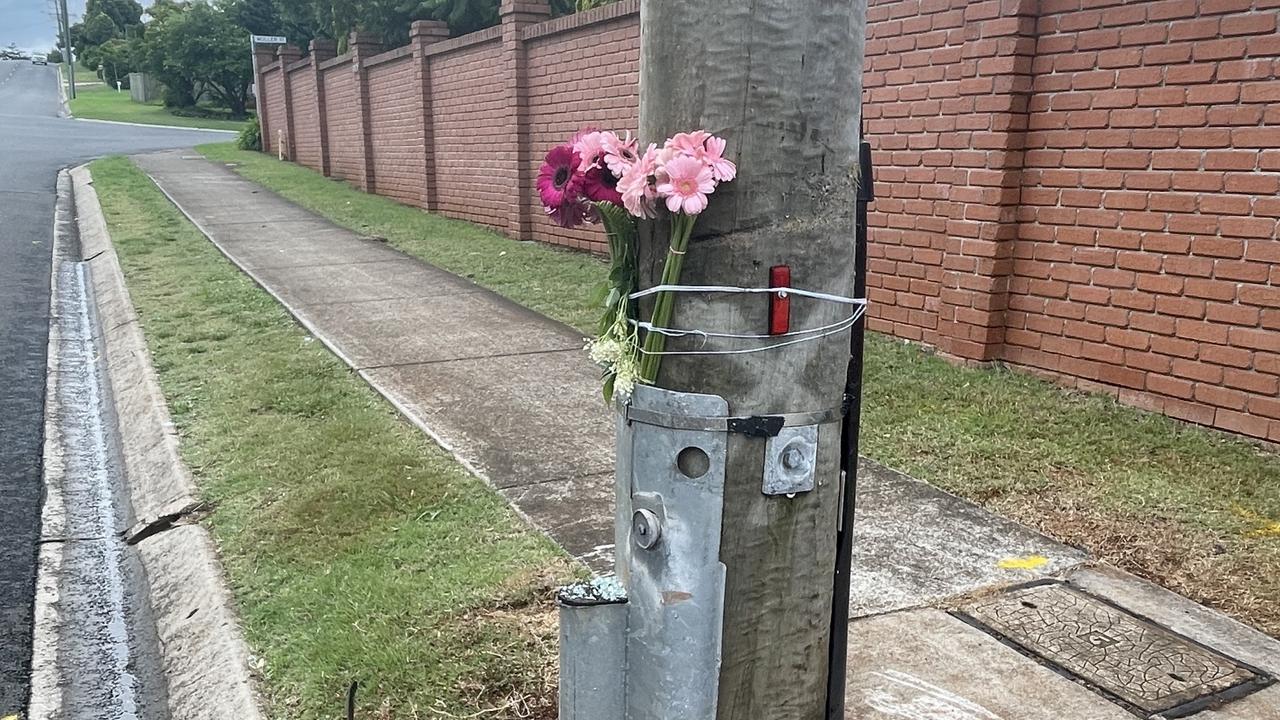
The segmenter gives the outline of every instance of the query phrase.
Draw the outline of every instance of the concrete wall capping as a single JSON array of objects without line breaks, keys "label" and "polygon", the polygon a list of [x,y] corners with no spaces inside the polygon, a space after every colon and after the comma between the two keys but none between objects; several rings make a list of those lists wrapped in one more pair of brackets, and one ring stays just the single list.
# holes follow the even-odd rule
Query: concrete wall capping
[{"label": "concrete wall capping", "polygon": [[372,67],[381,64],[413,56],[413,45],[407,45],[390,50],[368,58],[365,62],[365,67]]},{"label": "concrete wall capping", "polygon": [[321,70],[327,70],[342,65],[350,65],[354,54],[349,50],[348,52],[336,56],[328,60],[321,62],[319,66]]},{"label": "concrete wall capping", "polygon": [[631,15],[638,15],[640,8],[640,0],[619,0],[619,1],[583,12],[555,18],[523,28],[521,32],[521,39],[527,41]]},{"label": "concrete wall capping", "polygon": [[501,29],[499,25],[468,34],[433,43],[426,48],[426,55],[438,55],[460,50],[484,43],[501,40]]},{"label": "concrete wall capping", "polygon": [[[1072,387],[1109,393],[1126,404],[1272,442],[1280,442],[1280,53],[1277,1],[1069,0],[870,0],[863,81],[864,129],[875,156],[877,192],[870,214],[868,327],[928,346],[964,363],[1003,363]],[[545,219],[533,183],[541,154],[586,125],[635,131],[639,112],[639,0],[627,0],[552,20],[546,0],[504,0],[501,25],[447,40],[439,27],[420,25],[409,46],[371,57],[353,74],[352,54],[321,62],[312,79],[259,57],[259,108],[265,148],[273,153],[282,128],[296,161],[390,197],[514,236],[599,253],[606,249],[599,227],[561,229]]]},{"label": "concrete wall capping", "polygon": [[312,58],[310,55],[299,60],[293,61],[285,66],[285,70],[290,73],[306,69],[310,69],[312,62]]}]

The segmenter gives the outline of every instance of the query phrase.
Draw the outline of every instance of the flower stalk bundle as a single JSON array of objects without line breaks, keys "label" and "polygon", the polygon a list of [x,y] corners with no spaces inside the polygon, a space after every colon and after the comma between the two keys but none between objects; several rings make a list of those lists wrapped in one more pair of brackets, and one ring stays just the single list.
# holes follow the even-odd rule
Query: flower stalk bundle
[{"label": "flower stalk bundle", "polygon": [[547,153],[536,184],[548,218],[566,228],[597,222],[603,224],[609,241],[610,273],[596,293],[603,310],[596,338],[587,343],[592,359],[603,367],[604,394],[607,401],[617,392],[628,394],[636,383],[652,384],[657,377],[667,336],[659,330],[670,326],[675,294],[667,290],[657,293],[648,327],[641,342],[636,304],[632,298],[638,279],[636,255],[637,220],[656,218],[662,210],[670,215],[671,236],[660,284],[677,286],[694,224],[719,183],[732,181],[736,174],[735,164],[723,157],[726,141],[702,130],[674,135],[660,147],[651,143],[641,153],[638,140],[607,131],[587,129]]}]

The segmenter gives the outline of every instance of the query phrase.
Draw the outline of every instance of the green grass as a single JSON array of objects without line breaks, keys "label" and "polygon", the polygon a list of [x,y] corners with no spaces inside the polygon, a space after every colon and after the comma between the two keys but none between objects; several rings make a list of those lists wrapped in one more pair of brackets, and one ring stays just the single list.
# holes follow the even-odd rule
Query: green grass
[{"label": "green grass", "polygon": [[[1280,455],[1241,439],[1123,406],[1107,397],[1067,391],[1031,376],[1003,370],[959,368],[916,346],[871,333],[867,345],[861,449],[863,454],[1096,552],[1101,557],[1280,634]],[[367,195],[302,167],[219,143],[198,148],[209,158],[234,164],[235,171],[344,226],[385,237],[399,249],[474,280],[524,305],[590,333],[594,321],[588,290],[606,272],[604,262],[589,256],[511,240],[475,226],[430,215],[382,197]]]},{"label": "green grass", "polygon": [[392,246],[473,281],[536,311],[584,331],[594,326],[599,315],[589,302],[592,287],[602,279],[602,260],[587,254],[531,243],[519,243],[477,225],[422,212],[384,197],[359,192],[338,181],[330,180],[301,166],[282,162],[262,153],[237,150],[230,142],[197,146],[207,158],[235,164],[236,171],[291,200],[359,233],[385,238]]},{"label": "green grass", "polygon": [[93,177],[162,386],[181,435],[181,451],[215,509],[206,521],[217,540],[251,647],[263,660],[271,718],[339,718],[347,682],[361,681],[359,717],[466,716],[496,707],[507,708],[484,717],[539,717],[554,717],[554,617],[548,589],[571,573],[563,555],[543,536],[526,528],[497,496],[412,426],[292,320],[281,306],[223,258],[128,159],[110,158],[92,164]]},{"label": "green grass", "polygon": [[102,84],[81,85],[79,71],[77,75],[77,98],[68,101],[72,115],[78,118],[106,120],[135,123],[239,131],[245,122],[210,118],[187,117],[173,114],[161,104],[147,104],[133,102],[127,89],[119,92]]}]

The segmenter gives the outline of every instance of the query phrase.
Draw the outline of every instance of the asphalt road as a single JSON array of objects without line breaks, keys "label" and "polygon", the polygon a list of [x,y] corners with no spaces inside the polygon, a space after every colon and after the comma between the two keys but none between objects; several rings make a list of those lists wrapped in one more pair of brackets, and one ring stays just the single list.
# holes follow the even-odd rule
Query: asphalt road
[{"label": "asphalt road", "polygon": [[13,714],[24,715],[27,704],[36,549],[40,529],[43,420],[55,182],[59,170],[104,155],[190,146],[229,138],[230,134],[80,121],[61,117],[56,68],[31,65],[23,61],[1,61],[0,66],[0,718]]}]

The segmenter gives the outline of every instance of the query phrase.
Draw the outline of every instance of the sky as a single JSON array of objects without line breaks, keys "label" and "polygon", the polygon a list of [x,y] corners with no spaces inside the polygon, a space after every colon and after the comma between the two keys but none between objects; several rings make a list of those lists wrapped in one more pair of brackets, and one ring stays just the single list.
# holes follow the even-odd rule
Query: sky
[{"label": "sky", "polygon": [[[13,42],[21,49],[35,51],[46,51],[54,47],[57,33],[57,27],[51,0],[0,0],[0,46],[6,47]],[[85,0],[67,0],[68,9],[74,24],[80,17],[84,8]]]}]

